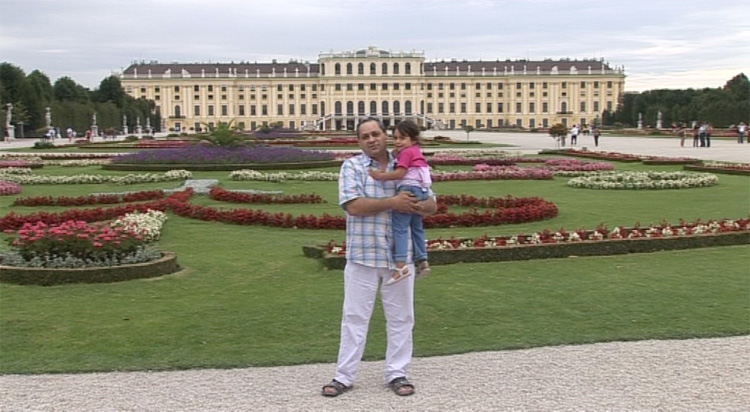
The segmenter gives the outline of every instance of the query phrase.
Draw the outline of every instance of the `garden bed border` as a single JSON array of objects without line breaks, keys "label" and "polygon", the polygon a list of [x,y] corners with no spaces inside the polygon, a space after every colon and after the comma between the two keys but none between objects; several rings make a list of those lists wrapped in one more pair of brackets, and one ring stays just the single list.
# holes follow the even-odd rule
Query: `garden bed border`
[{"label": "garden bed border", "polygon": [[147,278],[153,278],[173,273],[182,269],[177,262],[177,254],[173,252],[162,252],[162,257],[153,261],[108,267],[64,268],[51,268],[17,267],[0,265],[0,282],[12,283],[23,285],[36,285],[47,286],[76,283],[108,283]]},{"label": "garden bed border", "polygon": [[307,169],[333,167],[341,167],[342,160],[325,160],[327,161],[290,163],[244,164],[108,164],[102,165],[102,169],[109,170],[132,171],[167,171],[177,169],[192,171],[229,171],[246,169],[259,170],[282,170]]},{"label": "garden bed border", "polygon": [[[614,239],[558,243],[532,244],[498,247],[454,249],[428,249],[430,265],[441,265],[459,263],[499,262],[508,261],[557,258],[564,258],[576,256],[599,256],[638,253],[647,253],[660,251],[750,244],[750,231],[671,237],[625,239]],[[346,263],[345,255],[334,255],[327,253],[325,246],[303,246],[303,252],[306,257],[321,259],[328,269],[343,269]]]}]

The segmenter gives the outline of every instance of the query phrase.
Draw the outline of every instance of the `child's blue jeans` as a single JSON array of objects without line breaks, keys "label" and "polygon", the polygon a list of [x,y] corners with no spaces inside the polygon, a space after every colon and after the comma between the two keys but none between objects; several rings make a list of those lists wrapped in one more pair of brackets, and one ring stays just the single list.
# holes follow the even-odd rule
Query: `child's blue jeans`
[{"label": "child's blue jeans", "polygon": [[[410,240],[413,246],[413,260],[416,262],[427,259],[426,242],[426,237],[423,225],[423,217],[417,214],[408,214],[392,211],[392,230],[394,241],[394,248],[393,257],[396,262],[406,262],[408,255],[408,249]],[[411,193],[420,201],[426,200],[428,196],[428,189],[418,186],[399,186],[396,192],[406,191]],[[408,237],[411,229],[411,239]]]}]

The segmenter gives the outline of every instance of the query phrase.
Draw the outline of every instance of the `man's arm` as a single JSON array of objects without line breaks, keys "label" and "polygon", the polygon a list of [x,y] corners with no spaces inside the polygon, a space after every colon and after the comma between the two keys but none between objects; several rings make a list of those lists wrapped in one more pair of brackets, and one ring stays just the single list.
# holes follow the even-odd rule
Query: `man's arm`
[{"label": "man's arm", "polygon": [[345,209],[350,215],[357,216],[371,216],[385,211],[392,210],[409,214],[418,214],[424,217],[434,214],[437,210],[437,206],[434,197],[430,197],[426,200],[422,201],[417,201],[415,197],[409,192],[400,192],[397,195],[389,198],[357,198],[345,204]]},{"label": "man's arm", "polygon": [[421,208],[420,202],[409,192],[401,192],[395,196],[387,198],[374,198],[360,197],[352,200],[344,205],[348,214],[355,216],[370,216],[390,210],[395,210],[404,213],[418,213]]},{"label": "man's arm", "polygon": [[403,167],[397,167],[396,169],[390,172],[383,172],[378,170],[374,170],[370,169],[369,172],[370,176],[377,180],[398,180],[403,178],[407,174],[407,169]]}]

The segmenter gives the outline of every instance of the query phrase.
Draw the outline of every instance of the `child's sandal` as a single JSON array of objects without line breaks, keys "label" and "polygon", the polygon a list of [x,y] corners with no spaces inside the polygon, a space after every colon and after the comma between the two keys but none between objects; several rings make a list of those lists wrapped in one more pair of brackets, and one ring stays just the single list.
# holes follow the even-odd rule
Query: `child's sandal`
[{"label": "child's sandal", "polygon": [[389,286],[394,284],[410,276],[411,274],[410,270],[408,265],[404,265],[404,266],[393,271],[392,276],[385,282],[385,286]]}]

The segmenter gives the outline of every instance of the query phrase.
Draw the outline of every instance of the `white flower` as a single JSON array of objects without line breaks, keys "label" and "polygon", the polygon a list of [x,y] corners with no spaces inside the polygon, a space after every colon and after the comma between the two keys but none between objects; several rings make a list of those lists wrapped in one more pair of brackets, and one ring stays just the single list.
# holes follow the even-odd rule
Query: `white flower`
[{"label": "white flower", "polygon": [[167,215],[161,211],[149,209],[146,213],[135,212],[127,214],[112,222],[110,226],[114,228],[121,228],[133,231],[141,235],[147,241],[154,241],[159,239],[163,225],[167,219]]}]

